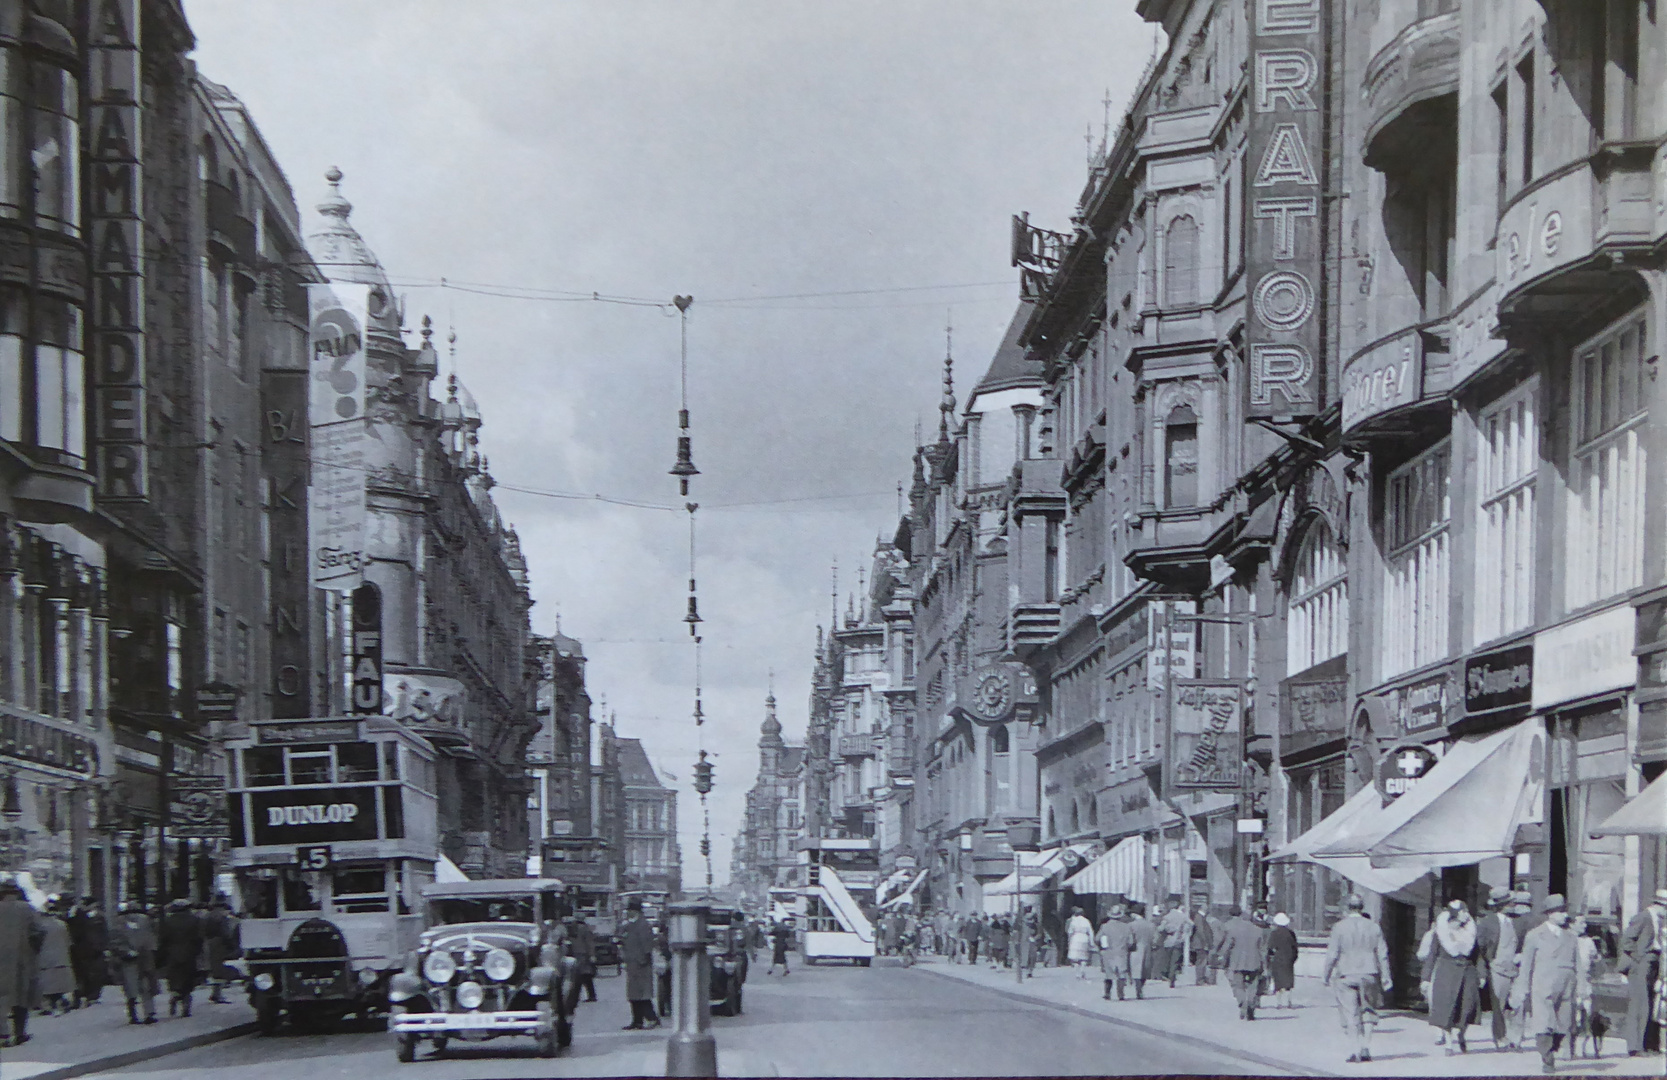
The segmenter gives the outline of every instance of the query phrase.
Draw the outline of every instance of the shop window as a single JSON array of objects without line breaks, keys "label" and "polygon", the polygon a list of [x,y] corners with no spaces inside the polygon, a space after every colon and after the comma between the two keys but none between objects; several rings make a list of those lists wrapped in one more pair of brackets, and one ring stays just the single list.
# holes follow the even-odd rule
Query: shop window
[{"label": "shop window", "polygon": [[[1345,878],[1326,867],[1309,863],[1296,863],[1274,867],[1275,905],[1291,917],[1293,930],[1302,935],[1323,935],[1342,914],[1342,906],[1351,887]],[[1287,784],[1287,838],[1296,838],[1341,807],[1344,800],[1344,764],[1341,758],[1290,771]]]},{"label": "shop window", "polygon": [[1550,889],[1566,894],[1572,911],[1618,920],[1624,888],[1625,837],[1593,837],[1590,832],[1627,802],[1624,785],[1629,763],[1626,752],[1626,724],[1623,710],[1611,705],[1578,713],[1555,716],[1548,727],[1547,778],[1552,789],[1551,810]]},{"label": "shop window", "polygon": [[1347,651],[1349,624],[1345,555],[1324,519],[1315,519],[1307,530],[1293,567],[1287,623],[1287,675],[1294,675]]},{"label": "shop window", "polygon": [[1445,440],[1390,474],[1386,487],[1386,573],[1381,640],[1381,678],[1388,678],[1446,657],[1449,651],[1448,616],[1449,595],[1450,447]]},{"label": "shop window", "polygon": [[1172,410],[1164,425],[1165,492],[1166,505],[1171,508],[1191,507],[1198,505],[1199,483],[1198,420],[1190,407],[1181,404]]},{"label": "shop window", "polygon": [[1477,541],[1474,643],[1480,644],[1532,624],[1535,559],[1535,479],[1540,458],[1534,384],[1519,389],[1483,413],[1479,420]]},{"label": "shop window", "polygon": [[1183,307],[1197,303],[1198,226],[1191,216],[1183,215],[1171,220],[1164,234],[1164,302],[1166,307]]},{"label": "shop window", "polygon": [[1646,317],[1640,313],[1626,318],[1576,351],[1573,367],[1573,400],[1576,440],[1569,471],[1571,504],[1568,516],[1567,606],[1570,610],[1586,606],[1642,584],[1646,463],[1643,436],[1646,404],[1644,358],[1648,350]]}]

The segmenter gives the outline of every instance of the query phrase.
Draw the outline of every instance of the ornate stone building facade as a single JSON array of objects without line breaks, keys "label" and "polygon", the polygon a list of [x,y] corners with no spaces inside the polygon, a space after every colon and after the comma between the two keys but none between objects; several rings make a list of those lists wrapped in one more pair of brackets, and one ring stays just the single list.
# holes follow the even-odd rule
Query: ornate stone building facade
[{"label": "ornate stone building facade", "polygon": [[622,738],[617,740],[624,822],[623,869],[621,888],[668,892],[675,896],[682,890],[682,860],[677,830],[677,791],[662,781],[640,739]]},{"label": "ornate stone building facade", "polygon": [[776,700],[772,692],[765,701],[765,718],[760,727],[759,764],[754,785],[746,795],[745,817],[733,843],[729,883],[750,910],[768,910],[770,888],[796,885],[796,863],[794,841],[804,834],[803,779],[805,772],[805,747],[785,742],[777,715]]}]

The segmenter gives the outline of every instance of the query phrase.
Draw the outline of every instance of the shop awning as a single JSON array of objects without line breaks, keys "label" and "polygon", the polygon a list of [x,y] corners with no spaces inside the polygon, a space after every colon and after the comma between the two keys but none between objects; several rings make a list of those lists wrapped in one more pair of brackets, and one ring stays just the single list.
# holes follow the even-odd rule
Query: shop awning
[{"label": "shop awning", "polygon": [[1374,868],[1367,854],[1316,856],[1315,850],[1330,845],[1359,845],[1360,838],[1373,831],[1373,824],[1382,815],[1381,798],[1375,786],[1368,786],[1360,790],[1339,808],[1306,832],[1271,853],[1269,862],[1310,862],[1330,869],[1358,885],[1380,894],[1396,893],[1422,876],[1424,872],[1421,868]]},{"label": "shop awning", "polygon": [[1016,873],[1010,873],[982,890],[985,896],[1011,896],[1017,890],[1025,894],[1033,894],[1040,891],[1041,883],[1062,867],[1063,852],[1060,848],[1045,851],[1021,852],[1020,864],[1024,869],[1022,890],[1017,885],[1018,877]]},{"label": "shop awning", "polygon": [[1144,902],[1148,861],[1147,844],[1143,837],[1138,835],[1127,837],[1063,882],[1063,886],[1079,894],[1121,894],[1130,900]]},{"label": "shop awning", "polygon": [[1545,767],[1544,723],[1536,717],[1502,731],[1455,743],[1412,789],[1369,819],[1359,830],[1312,850],[1316,862],[1329,857],[1367,857],[1374,868],[1423,873],[1449,866],[1465,865],[1512,854],[1519,825],[1541,820]]},{"label": "shop awning", "polygon": [[923,869],[918,872],[906,888],[897,895],[887,900],[879,906],[883,910],[899,906],[905,903],[912,903],[915,892],[926,876],[928,871]]},{"label": "shop awning", "polygon": [[1592,836],[1637,835],[1667,836],[1667,773],[1664,773],[1592,831]]},{"label": "shop awning", "polygon": [[436,860],[435,873],[435,883],[456,883],[470,880],[466,874],[451,860],[445,854],[440,854]]}]

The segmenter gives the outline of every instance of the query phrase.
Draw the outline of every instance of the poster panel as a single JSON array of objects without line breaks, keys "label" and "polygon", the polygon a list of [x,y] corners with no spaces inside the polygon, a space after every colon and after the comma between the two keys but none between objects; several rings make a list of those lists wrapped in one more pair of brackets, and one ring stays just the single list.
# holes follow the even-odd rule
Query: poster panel
[{"label": "poster panel", "polygon": [[309,484],[309,575],[312,588],[348,592],[362,584],[365,564],[366,477],[365,368],[364,338],[369,285],[330,283],[309,285],[309,334],[308,411],[311,434],[311,480]]}]

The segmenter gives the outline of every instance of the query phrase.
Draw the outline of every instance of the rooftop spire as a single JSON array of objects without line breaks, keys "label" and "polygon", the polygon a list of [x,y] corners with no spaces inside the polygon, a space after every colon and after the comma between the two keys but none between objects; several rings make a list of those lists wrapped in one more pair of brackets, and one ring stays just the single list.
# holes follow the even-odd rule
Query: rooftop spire
[{"label": "rooftop spire", "polygon": [[940,442],[949,442],[951,419],[956,407],[956,401],[953,390],[952,322],[946,322],[946,353],[944,363],[943,392],[940,404]]}]

